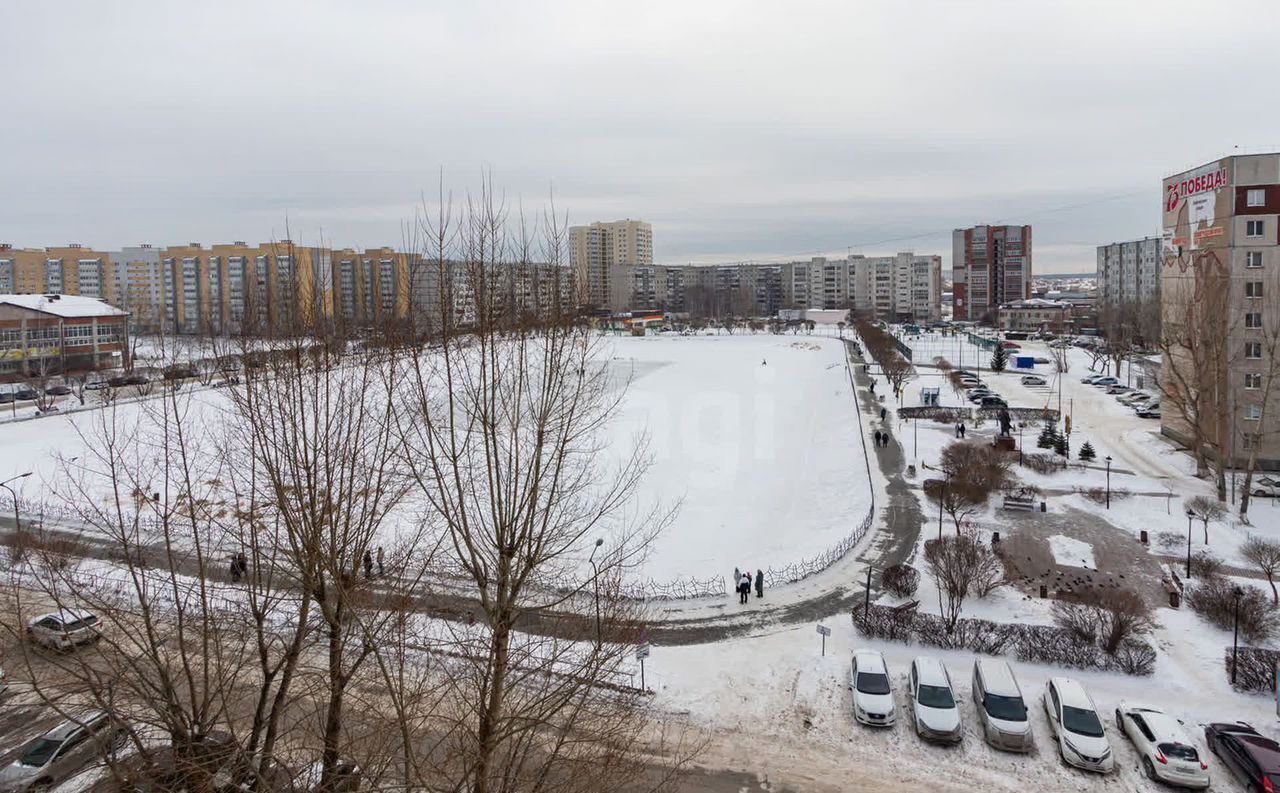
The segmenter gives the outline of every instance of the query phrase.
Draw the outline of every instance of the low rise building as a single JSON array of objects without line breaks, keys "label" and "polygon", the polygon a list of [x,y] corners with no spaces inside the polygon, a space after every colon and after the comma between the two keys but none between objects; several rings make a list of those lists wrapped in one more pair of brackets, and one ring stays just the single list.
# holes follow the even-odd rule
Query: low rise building
[{"label": "low rise building", "polygon": [[1042,332],[1061,334],[1070,331],[1073,326],[1073,305],[1068,301],[1032,298],[1000,305],[998,311],[998,324],[1001,329],[1031,333]]},{"label": "low rise building", "polygon": [[10,381],[28,377],[116,368],[121,365],[128,338],[128,313],[96,298],[51,293],[47,294],[0,295],[0,379]]}]

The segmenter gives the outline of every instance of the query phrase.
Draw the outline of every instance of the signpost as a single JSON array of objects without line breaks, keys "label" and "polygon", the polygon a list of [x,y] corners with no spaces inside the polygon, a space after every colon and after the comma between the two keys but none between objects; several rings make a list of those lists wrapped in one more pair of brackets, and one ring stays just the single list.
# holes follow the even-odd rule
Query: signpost
[{"label": "signpost", "polygon": [[642,691],[647,690],[645,683],[645,668],[644,661],[650,654],[650,644],[646,641],[644,641],[636,647],[636,657],[641,666]]},{"label": "signpost", "polygon": [[825,638],[830,635],[831,631],[830,628],[819,623],[816,627],[817,633],[822,636],[822,656],[825,657]]}]

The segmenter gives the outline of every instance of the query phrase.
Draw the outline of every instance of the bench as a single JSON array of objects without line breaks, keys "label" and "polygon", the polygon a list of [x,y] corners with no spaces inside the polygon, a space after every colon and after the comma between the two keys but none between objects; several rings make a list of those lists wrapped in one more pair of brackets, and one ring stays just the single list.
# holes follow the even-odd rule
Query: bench
[{"label": "bench", "polygon": [[1035,511],[1035,501],[1033,497],[1011,496],[1004,496],[1002,508],[1011,510]]}]

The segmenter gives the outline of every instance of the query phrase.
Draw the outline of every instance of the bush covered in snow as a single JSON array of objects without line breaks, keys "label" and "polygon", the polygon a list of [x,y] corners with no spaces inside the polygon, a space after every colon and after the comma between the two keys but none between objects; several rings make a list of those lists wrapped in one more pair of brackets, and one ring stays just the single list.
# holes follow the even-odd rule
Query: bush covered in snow
[{"label": "bush covered in snow", "polygon": [[[1235,615],[1235,595],[1236,585],[1224,578],[1216,576],[1202,581],[1187,591],[1186,601],[1194,611],[1219,628],[1229,631],[1233,630]],[[1280,616],[1274,608],[1271,600],[1262,589],[1247,585],[1239,586],[1239,629],[1241,637],[1248,641],[1255,642],[1265,641],[1275,635],[1280,627]]]},{"label": "bush covered in snow", "polygon": [[1222,569],[1223,564],[1222,560],[1207,549],[1200,549],[1195,552],[1191,558],[1191,570],[1194,578],[1207,579],[1218,576]]},{"label": "bush covered in snow", "polygon": [[917,590],[920,579],[920,574],[915,568],[904,564],[897,564],[886,568],[881,577],[882,586],[888,591],[899,598],[913,597]]},{"label": "bush covered in snow", "polygon": [[1036,473],[1048,475],[1056,473],[1063,470],[1063,464],[1061,460],[1054,455],[1041,453],[1023,454],[1023,465]]},{"label": "bush covered in snow", "polygon": [[[1238,647],[1237,672],[1234,686],[1237,690],[1249,692],[1270,692],[1275,690],[1275,673],[1276,664],[1280,659],[1280,651],[1270,649],[1253,647]],[[1224,670],[1229,680],[1231,675],[1232,655],[1232,647],[1228,646],[1224,648]]]},{"label": "bush covered in snow", "polygon": [[1067,667],[1113,671],[1139,676],[1147,676],[1153,674],[1156,655],[1155,650],[1143,640],[1126,638],[1113,655],[1108,655],[1097,640],[1084,639],[1058,626],[997,623],[978,619],[958,619],[953,631],[946,631],[946,623],[941,617],[909,610],[873,605],[866,612],[862,606],[853,610],[853,622],[859,633],[868,638],[990,654],[1011,654],[1021,661]]}]

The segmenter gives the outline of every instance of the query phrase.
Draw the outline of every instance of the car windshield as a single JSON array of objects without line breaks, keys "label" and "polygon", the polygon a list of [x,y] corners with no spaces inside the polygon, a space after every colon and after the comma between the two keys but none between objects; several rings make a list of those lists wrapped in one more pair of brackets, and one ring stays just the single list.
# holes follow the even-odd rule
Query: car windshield
[{"label": "car windshield", "polygon": [[89,615],[82,619],[73,619],[64,623],[64,630],[69,631],[74,631],[86,627],[90,627],[96,624],[99,619],[95,616]]},{"label": "car windshield", "polygon": [[875,673],[863,672],[858,674],[856,686],[857,690],[862,693],[877,695],[889,694],[890,690],[889,681],[887,675],[882,673]]},{"label": "car windshield", "polygon": [[1195,748],[1186,744],[1174,743],[1160,743],[1158,748],[1162,754],[1169,758],[1193,762],[1199,761],[1198,755]]},{"label": "car windshield", "polygon": [[991,694],[987,694],[984,700],[984,707],[986,711],[992,718],[1014,722],[1027,721],[1027,712],[1023,700],[1019,697],[1010,697]]},{"label": "car windshield", "polygon": [[1100,737],[1104,735],[1102,726],[1095,712],[1091,710],[1082,709],[1063,705],[1063,726],[1068,731],[1080,735],[1092,737]]},{"label": "car windshield", "polygon": [[918,694],[918,700],[920,705],[933,708],[944,709],[950,709],[956,707],[951,690],[947,687],[920,684]]},{"label": "car windshield", "polygon": [[37,767],[44,766],[61,745],[61,741],[45,738],[41,738],[20,758],[19,763],[26,766]]}]

